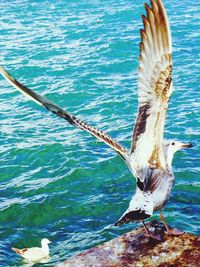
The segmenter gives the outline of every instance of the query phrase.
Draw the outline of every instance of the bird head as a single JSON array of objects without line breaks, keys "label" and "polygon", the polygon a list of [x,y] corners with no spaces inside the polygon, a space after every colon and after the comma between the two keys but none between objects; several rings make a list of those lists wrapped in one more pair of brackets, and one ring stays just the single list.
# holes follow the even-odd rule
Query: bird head
[{"label": "bird head", "polygon": [[45,245],[47,245],[51,243],[51,241],[46,238],[43,238],[41,241],[42,246]]},{"label": "bird head", "polygon": [[168,140],[164,142],[164,148],[166,156],[167,163],[170,165],[171,165],[172,160],[175,153],[181,149],[186,148],[191,148],[193,145],[189,143],[184,143],[177,141],[172,140]]}]

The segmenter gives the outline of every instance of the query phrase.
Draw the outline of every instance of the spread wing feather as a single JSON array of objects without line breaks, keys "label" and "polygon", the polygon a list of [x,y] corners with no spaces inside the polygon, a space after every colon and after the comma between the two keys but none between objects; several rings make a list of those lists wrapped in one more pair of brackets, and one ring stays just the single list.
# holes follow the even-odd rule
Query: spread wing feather
[{"label": "spread wing feather", "polygon": [[166,112],[168,107],[168,103],[172,90],[172,61],[171,34],[167,16],[161,0],[151,0],[151,7],[146,4],[144,5],[148,16],[142,16],[144,28],[140,30],[141,36],[138,76],[138,115],[133,133],[131,155],[131,160],[136,170],[143,169],[150,167],[153,168],[165,166],[165,162],[162,145]]},{"label": "spread wing feather", "polygon": [[44,107],[48,110],[60,117],[66,120],[71,124],[79,128],[88,132],[95,137],[114,149],[122,158],[126,160],[128,157],[128,151],[119,144],[108,135],[100,130],[97,129],[82,121],[68,112],[64,110],[49,100],[45,97],[37,93],[23,85],[16,80],[6,71],[1,67],[0,68],[0,72],[8,82],[29,98],[34,101],[38,104]]}]

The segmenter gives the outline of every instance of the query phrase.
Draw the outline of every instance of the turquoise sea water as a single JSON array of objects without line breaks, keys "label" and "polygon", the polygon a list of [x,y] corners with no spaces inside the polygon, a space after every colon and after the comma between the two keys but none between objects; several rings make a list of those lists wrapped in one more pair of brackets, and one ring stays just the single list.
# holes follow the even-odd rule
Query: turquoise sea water
[{"label": "turquoise sea water", "polygon": [[[0,77],[0,155],[1,159],[0,174],[0,266],[23,266],[23,261],[11,251],[11,247],[39,246],[41,238],[46,237],[52,241],[50,263],[40,264],[36,266],[52,266],[74,254],[113,238],[138,226],[138,223],[115,227],[113,225],[126,209],[135,189],[135,180],[121,159],[111,149],[88,134],[74,128],[65,121],[45,111],[19,93]],[[63,1],[25,1],[0,1],[0,62],[12,75],[26,85],[49,98],[81,119],[105,131],[129,148],[134,120],[137,114],[137,70],[139,46],[139,30],[142,26],[140,14],[144,12],[143,1],[137,0],[102,1],[98,0]],[[176,181],[171,197],[165,209],[166,220],[172,225],[195,234],[200,234],[199,226],[200,202],[199,148],[200,118],[199,105],[199,67],[200,49],[199,45],[200,11],[197,1],[173,1],[164,1],[171,24],[173,40],[174,80],[175,90],[170,103],[167,119],[165,137],[193,143],[194,147],[177,153],[173,162]],[[151,219],[158,218],[157,212]]]}]

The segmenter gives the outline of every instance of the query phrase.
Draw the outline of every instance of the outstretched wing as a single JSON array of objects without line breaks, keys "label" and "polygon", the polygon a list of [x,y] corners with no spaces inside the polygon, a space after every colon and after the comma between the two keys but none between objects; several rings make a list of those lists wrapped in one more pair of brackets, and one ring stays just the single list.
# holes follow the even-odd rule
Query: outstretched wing
[{"label": "outstretched wing", "polygon": [[138,115],[134,129],[133,134],[132,142],[131,157],[136,166],[134,167],[137,169],[164,167],[165,163],[162,146],[165,120],[168,103],[172,90],[172,59],[171,36],[169,24],[167,16],[161,0],[151,0],[151,7],[146,4],[144,5],[148,16],[142,16],[144,27],[145,28],[140,30],[141,36],[138,76],[138,100],[139,104],[138,111]]},{"label": "outstretched wing", "polygon": [[94,127],[93,127],[86,123],[80,120],[79,119],[68,112],[64,110],[49,100],[45,97],[37,93],[23,85],[16,80],[7,72],[1,67],[0,68],[0,72],[8,82],[16,88],[22,93],[38,104],[44,107],[48,110],[60,117],[66,120],[71,124],[79,128],[88,132],[92,135],[114,149],[123,159],[127,159],[128,157],[128,151],[124,148],[118,143],[110,137],[110,136]]}]

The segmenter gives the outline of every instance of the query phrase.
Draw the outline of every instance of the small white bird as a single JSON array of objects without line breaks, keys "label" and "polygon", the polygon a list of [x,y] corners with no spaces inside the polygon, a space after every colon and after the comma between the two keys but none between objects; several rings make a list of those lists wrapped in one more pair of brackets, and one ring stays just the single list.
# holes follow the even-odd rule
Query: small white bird
[{"label": "small white bird", "polygon": [[46,238],[45,238],[41,240],[41,247],[24,248],[20,249],[12,247],[12,250],[21,256],[25,259],[29,261],[35,262],[48,257],[49,255],[49,248],[48,244],[52,243]]}]

